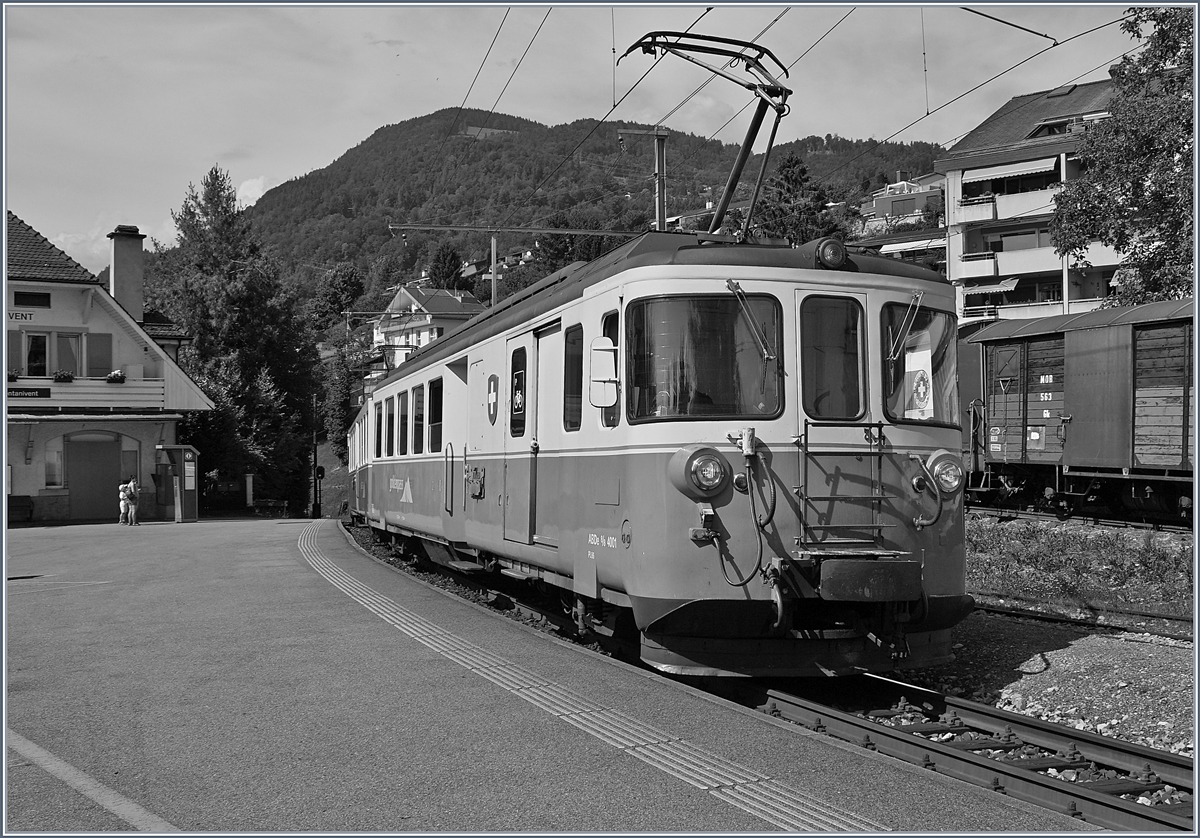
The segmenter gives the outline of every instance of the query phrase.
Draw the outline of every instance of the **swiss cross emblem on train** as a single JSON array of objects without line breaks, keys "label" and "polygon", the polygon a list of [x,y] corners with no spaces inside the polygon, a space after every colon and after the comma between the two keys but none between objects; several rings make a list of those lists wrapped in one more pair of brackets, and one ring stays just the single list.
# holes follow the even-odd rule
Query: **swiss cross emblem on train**
[{"label": "swiss cross emblem on train", "polygon": [[930,382],[928,374],[923,370],[919,370],[916,375],[913,382],[913,396],[914,402],[917,408],[924,409],[928,404],[930,392]]},{"label": "swiss cross emblem on train", "polygon": [[498,376],[492,374],[487,381],[487,404],[489,423],[494,426],[498,415],[498,404],[499,400],[498,385]]}]

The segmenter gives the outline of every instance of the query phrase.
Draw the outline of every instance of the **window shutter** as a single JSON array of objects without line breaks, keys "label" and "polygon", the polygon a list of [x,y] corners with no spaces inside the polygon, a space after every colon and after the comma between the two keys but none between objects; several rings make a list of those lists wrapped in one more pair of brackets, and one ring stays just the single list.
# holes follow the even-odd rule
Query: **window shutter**
[{"label": "window shutter", "polygon": [[89,333],[87,337],[87,377],[103,377],[113,370],[112,349],[112,335],[105,333]]},{"label": "window shutter", "polygon": [[11,329],[7,331],[7,369],[14,369],[23,372],[21,332],[16,329]]}]

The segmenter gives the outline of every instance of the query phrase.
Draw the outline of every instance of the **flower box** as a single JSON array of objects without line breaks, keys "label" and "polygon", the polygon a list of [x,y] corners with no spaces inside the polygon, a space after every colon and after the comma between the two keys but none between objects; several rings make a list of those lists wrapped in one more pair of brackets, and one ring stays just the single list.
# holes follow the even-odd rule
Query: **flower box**
[{"label": "flower box", "polygon": [[74,373],[64,370],[59,370],[53,373],[53,381],[56,383],[68,383],[73,381],[75,377]]}]

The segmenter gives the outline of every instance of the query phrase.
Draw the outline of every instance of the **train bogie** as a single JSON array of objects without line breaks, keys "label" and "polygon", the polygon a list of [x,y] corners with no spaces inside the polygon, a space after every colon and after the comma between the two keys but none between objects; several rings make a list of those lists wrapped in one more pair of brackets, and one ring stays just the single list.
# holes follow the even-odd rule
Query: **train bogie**
[{"label": "train bogie", "polygon": [[953,294],[939,276],[887,260],[826,248],[842,261],[823,265],[810,249],[697,243],[691,236],[648,234],[587,265],[565,269],[419,353],[373,388],[351,431],[356,513],[381,531],[420,540],[431,559],[464,570],[487,570],[558,589],[582,628],[635,630],[643,659],[659,669],[686,674],[836,674],[936,664],[951,659],[949,629],[971,609],[965,589]]}]

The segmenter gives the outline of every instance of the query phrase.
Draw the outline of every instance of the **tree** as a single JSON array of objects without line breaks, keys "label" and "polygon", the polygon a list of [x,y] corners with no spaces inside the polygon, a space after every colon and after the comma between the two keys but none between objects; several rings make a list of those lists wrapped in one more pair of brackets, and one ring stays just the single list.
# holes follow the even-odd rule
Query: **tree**
[{"label": "tree", "polygon": [[179,353],[181,364],[213,400],[216,408],[209,416],[192,417],[181,424],[180,437],[200,449],[207,466],[230,479],[251,470],[259,474],[269,496],[287,500],[293,513],[302,512],[308,501],[307,459],[313,424],[316,354],[315,343],[295,298],[283,287],[280,264],[263,252],[236,200],[236,194],[228,175],[215,165],[203,179],[199,192],[191,183],[180,211],[172,214],[177,230],[176,247],[168,250],[157,244],[150,285],[164,312],[194,335],[194,342]]},{"label": "tree", "polygon": [[772,175],[768,178],[756,207],[752,227],[762,236],[786,239],[795,245],[827,236],[846,238],[847,217],[844,208],[832,208],[828,197],[820,186],[812,182],[799,155],[790,152],[783,157]]},{"label": "tree", "polygon": [[1193,15],[1191,7],[1130,8],[1121,29],[1138,39],[1144,27],[1153,27],[1143,51],[1135,57],[1127,56],[1111,69],[1114,92],[1108,107],[1109,117],[1090,124],[1083,133],[1077,151],[1084,170],[1079,178],[1066,183],[1055,198],[1056,213],[1051,222],[1051,237],[1057,252],[1085,265],[1084,252],[1096,240],[1122,253],[1122,280],[1110,302],[1117,306],[1190,296],[1193,292],[1194,233],[1193,108]]},{"label": "tree", "polygon": [[351,262],[341,262],[325,272],[319,282],[312,306],[312,313],[319,323],[327,325],[341,318],[343,312],[350,310],[355,302],[364,292],[364,281],[357,268]]},{"label": "tree", "polygon": [[446,289],[453,289],[458,287],[462,272],[462,261],[458,249],[448,243],[443,243],[434,251],[430,264],[430,279],[432,287]]}]

